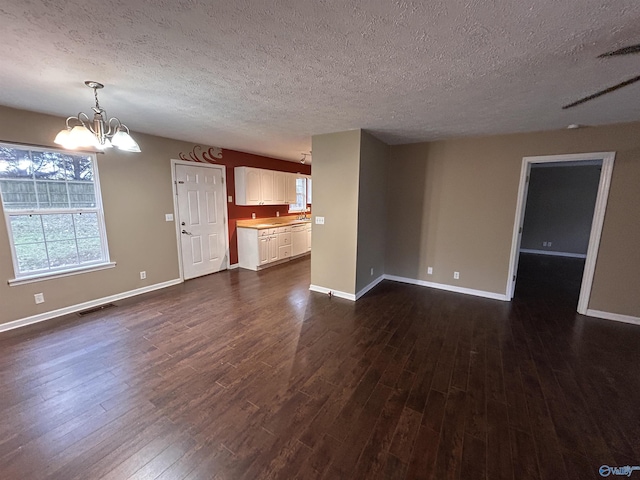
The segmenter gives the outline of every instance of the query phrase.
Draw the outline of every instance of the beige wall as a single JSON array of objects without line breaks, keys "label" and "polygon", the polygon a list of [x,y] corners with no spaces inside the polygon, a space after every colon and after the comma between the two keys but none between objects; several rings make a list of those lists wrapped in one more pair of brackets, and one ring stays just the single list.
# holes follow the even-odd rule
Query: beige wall
[{"label": "beige wall", "polygon": [[[388,168],[387,236],[385,268],[387,274],[395,275],[503,294],[506,290],[512,234],[522,157],[527,156],[610,151],[617,152],[589,308],[624,315],[640,316],[640,296],[637,292],[640,282],[640,123],[579,129],[440,141],[430,143],[391,147]],[[427,266],[434,266],[434,274],[429,277],[426,273]],[[460,281],[453,280],[453,271],[460,271]]]},{"label": "beige wall", "polygon": [[326,219],[324,225],[312,224],[311,284],[320,287],[355,295],[358,209],[358,192],[361,130],[312,136],[313,164],[313,217],[322,216]]},{"label": "beige wall", "polygon": [[384,273],[385,234],[386,228],[385,222],[386,202],[386,167],[389,150],[388,146],[363,130],[361,137],[359,179],[357,247],[356,292],[361,290]]},{"label": "beige wall", "polygon": [[[140,154],[111,152],[97,155],[110,256],[117,264],[116,268],[10,287],[5,281],[14,277],[4,215],[0,209],[0,300],[0,324],[115,294],[179,278],[175,226],[173,222],[165,222],[164,214],[173,212],[170,159],[177,158],[180,151],[191,151],[193,144],[140,134],[133,134],[143,150]],[[64,125],[64,119],[4,107],[0,107],[0,137],[3,141],[53,146],[52,139]],[[36,306],[33,295],[39,292],[44,293],[45,303]],[[147,271],[147,278],[141,281],[138,274],[142,270]]]}]

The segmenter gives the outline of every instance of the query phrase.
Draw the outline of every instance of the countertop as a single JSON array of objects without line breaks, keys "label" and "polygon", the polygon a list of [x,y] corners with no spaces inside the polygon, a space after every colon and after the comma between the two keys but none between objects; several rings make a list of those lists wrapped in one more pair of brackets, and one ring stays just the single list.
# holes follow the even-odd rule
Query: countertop
[{"label": "countertop", "polygon": [[311,224],[311,218],[304,220],[299,219],[293,215],[288,217],[276,217],[256,219],[238,220],[235,225],[239,228],[261,229],[274,228],[299,224]]}]

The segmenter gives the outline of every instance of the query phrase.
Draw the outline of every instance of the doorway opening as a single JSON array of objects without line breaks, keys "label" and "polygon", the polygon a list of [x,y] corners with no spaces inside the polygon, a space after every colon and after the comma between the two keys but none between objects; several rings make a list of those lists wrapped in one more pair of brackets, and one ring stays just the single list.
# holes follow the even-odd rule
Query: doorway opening
[{"label": "doorway opening", "polygon": [[[616,152],[598,152],[594,153],[523,158],[512,246],[507,297],[513,299],[517,280],[522,280],[523,288],[550,287],[550,282],[556,281],[560,289],[558,293],[577,297],[577,313],[586,314],[592,285],[614,160]],[[581,191],[574,178],[573,190],[556,191],[553,183],[579,173],[583,177],[580,181],[587,191],[591,185],[592,192]],[[550,238],[549,228],[555,224],[554,238]],[[569,167],[583,167],[579,171]],[[562,203],[554,206],[551,202]]]}]

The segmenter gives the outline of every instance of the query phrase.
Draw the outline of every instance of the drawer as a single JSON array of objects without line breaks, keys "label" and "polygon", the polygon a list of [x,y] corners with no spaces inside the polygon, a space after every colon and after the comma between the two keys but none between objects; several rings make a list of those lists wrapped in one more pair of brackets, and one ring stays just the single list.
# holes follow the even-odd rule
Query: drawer
[{"label": "drawer", "polygon": [[292,232],[306,231],[308,225],[310,228],[310,225],[298,224],[299,225],[294,225],[290,228],[292,228]]},{"label": "drawer", "polygon": [[274,228],[270,228],[268,229],[262,229],[258,230],[258,236],[261,237],[275,234],[276,233],[276,229]]},{"label": "drawer", "polygon": [[291,244],[291,233],[280,233],[277,235],[278,241],[278,245],[279,247],[292,245]]},{"label": "drawer", "polygon": [[285,245],[287,246],[280,246],[278,249],[278,259],[282,259],[291,257],[291,249],[290,245]]},{"label": "drawer", "polygon": [[277,228],[277,232],[278,234],[283,233],[287,233],[291,232],[291,226],[282,226],[284,227],[279,227]]}]

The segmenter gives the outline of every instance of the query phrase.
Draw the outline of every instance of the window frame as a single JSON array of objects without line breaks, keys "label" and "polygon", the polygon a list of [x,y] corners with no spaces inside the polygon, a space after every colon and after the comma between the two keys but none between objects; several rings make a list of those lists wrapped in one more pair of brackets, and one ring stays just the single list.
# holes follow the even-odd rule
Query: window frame
[{"label": "window frame", "polygon": [[[0,205],[3,211],[11,253],[14,278],[7,281],[11,286],[94,271],[115,267],[116,263],[111,261],[108,244],[97,158],[95,152],[77,151],[70,151],[61,149],[23,144],[16,144],[8,142],[0,142],[0,146],[33,152],[52,152],[67,155],[87,156],[91,162],[93,177],[93,184],[95,199],[95,207],[59,208],[26,208],[13,210],[5,207],[2,195],[0,195]],[[57,267],[20,274],[16,249],[10,217],[20,215],[37,215],[41,217],[45,215],[66,214],[73,215],[83,213],[96,214],[101,247],[102,258],[96,261],[68,266]]]},{"label": "window frame", "polygon": [[293,204],[288,204],[288,213],[302,213],[306,212],[307,208],[307,178],[298,176],[296,179],[296,200],[298,199],[298,195],[297,188],[297,183],[300,179],[304,181],[304,192],[302,193],[303,197],[303,205],[301,208],[297,208],[299,203]]}]

